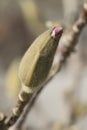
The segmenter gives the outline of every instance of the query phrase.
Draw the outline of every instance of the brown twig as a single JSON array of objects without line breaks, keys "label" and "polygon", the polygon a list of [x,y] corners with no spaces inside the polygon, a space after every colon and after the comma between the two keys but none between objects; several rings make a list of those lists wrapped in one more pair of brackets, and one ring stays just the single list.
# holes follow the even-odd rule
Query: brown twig
[{"label": "brown twig", "polygon": [[[29,113],[36,100],[40,94],[40,93],[44,88],[44,86],[45,84],[39,88],[33,95],[25,109],[21,116],[17,122],[16,126],[16,130],[19,129],[21,130],[24,123],[26,119],[27,115],[27,113]],[[46,84],[47,84],[47,83],[46,82]]]},{"label": "brown twig", "polygon": [[[51,72],[48,78],[47,82],[59,71],[61,66],[62,66],[62,64],[70,54],[73,50],[77,42],[79,36],[83,28],[86,24],[87,20],[87,4],[84,4],[84,9],[83,7],[82,13],[79,18],[69,31],[64,34],[59,45],[58,50],[56,55],[58,59],[57,63],[55,65],[55,61],[51,70]],[[43,85],[33,96],[31,100],[28,105],[28,106],[25,111],[19,122],[19,123],[21,126],[23,122],[24,123],[25,120],[28,112],[29,112],[32,106],[36,100],[39,94],[43,88]],[[20,116],[16,118],[12,117],[14,116],[12,115],[8,117],[7,118],[4,123],[5,123],[6,126],[9,127],[15,123]]]},{"label": "brown twig", "polygon": [[[77,43],[79,36],[87,22],[87,4],[85,3],[82,11],[80,16],[73,26],[67,31],[66,31],[62,37],[62,38],[59,45],[57,52],[55,56],[54,62],[52,68],[48,77],[48,79],[46,83],[45,82],[45,86],[48,82],[48,81],[52,79],[54,75],[58,72],[63,64],[62,63],[64,62],[74,49],[74,48]],[[17,123],[17,127],[20,128],[21,128],[26,119],[27,116],[36,100],[42,90],[43,90],[44,86],[44,85],[38,89],[36,93],[35,92],[31,100],[28,104],[26,108],[25,109],[25,110],[21,116],[21,117]]]},{"label": "brown twig", "polygon": [[85,3],[83,7],[83,9],[80,16],[77,21],[76,21],[72,27],[65,31],[64,35],[63,35],[59,44],[55,58],[54,63],[52,70],[53,70],[52,76],[59,71],[62,65],[62,64],[67,58],[71,53],[72,52],[74,51],[74,48],[77,43],[79,37],[81,32],[82,32],[82,30],[86,24],[87,22],[87,4]]}]

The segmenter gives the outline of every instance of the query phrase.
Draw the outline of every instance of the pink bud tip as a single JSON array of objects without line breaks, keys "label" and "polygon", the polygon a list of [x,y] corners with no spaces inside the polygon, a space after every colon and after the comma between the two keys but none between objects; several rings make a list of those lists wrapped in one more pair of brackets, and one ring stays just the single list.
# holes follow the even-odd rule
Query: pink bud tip
[{"label": "pink bud tip", "polygon": [[62,27],[54,27],[52,32],[51,36],[55,38],[56,37],[62,34],[63,31]]}]

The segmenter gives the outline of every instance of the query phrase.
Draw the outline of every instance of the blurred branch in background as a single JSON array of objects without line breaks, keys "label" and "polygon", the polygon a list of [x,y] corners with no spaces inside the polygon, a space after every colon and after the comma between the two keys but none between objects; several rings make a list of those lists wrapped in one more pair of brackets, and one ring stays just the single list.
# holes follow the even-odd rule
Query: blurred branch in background
[{"label": "blurred branch in background", "polygon": [[19,56],[23,54],[25,50],[29,45],[29,43],[27,46],[28,40],[29,42],[32,38],[32,36],[30,32],[29,34],[29,30],[28,30],[23,17],[22,11],[20,6],[16,0],[6,0],[8,1],[4,0],[0,0],[0,61],[1,67],[6,68],[6,70],[11,61],[12,60],[17,56]]},{"label": "blurred branch in background", "polygon": [[19,0],[19,3],[21,7],[23,14],[23,15],[25,19],[26,23],[30,29],[33,33],[34,34],[37,36],[39,34],[45,30],[45,25],[43,21],[43,19],[41,19],[40,14],[41,16],[39,9],[37,5],[38,4],[33,1],[35,0]]},{"label": "blurred branch in background", "polygon": [[13,60],[8,69],[6,73],[6,84],[7,94],[9,98],[9,101],[10,99],[14,101],[16,98],[21,88],[21,84],[18,76],[18,71],[20,60],[20,58],[17,58]]}]

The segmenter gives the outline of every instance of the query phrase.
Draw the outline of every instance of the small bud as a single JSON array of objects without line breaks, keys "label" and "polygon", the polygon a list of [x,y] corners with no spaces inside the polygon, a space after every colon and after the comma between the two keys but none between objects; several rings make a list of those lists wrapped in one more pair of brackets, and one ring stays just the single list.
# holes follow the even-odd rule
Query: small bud
[{"label": "small bud", "polygon": [[54,27],[54,28],[51,35],[53,38],[58,37],[63,31],[64,30],[60,27]]}]

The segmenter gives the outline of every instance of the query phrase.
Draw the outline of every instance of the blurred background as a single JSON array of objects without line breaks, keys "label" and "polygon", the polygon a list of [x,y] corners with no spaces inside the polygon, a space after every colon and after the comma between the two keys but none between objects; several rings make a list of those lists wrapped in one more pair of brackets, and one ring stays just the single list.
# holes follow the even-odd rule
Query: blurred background
[{"label": "blurred background", "polygon": [[[10,110],[15,104],[17,97],[19,91],[21,87],[19,79],[17,74],[18,72],[18,68],[21,58],[24,54],[27,49],[35,38],[49,27],[54,24],[59,24],[63,25],[65,29],[69,28],[75,21],[78,18],[82,8],[83,0],[0,0],[0,111],[6,113],[4,114],[9,114]],[[76,47],[76,52],[71,54],[67,61],[64,65],[59,73],[49,83],[42,92],[39,97],[31,111],[26,122],[25,126],[32,130],[65,130],[63,129],[70,130],[83,130],[81,129],[87,130],[87,73],[87,27],[85,27],[79,39],[78,44]]]}]

